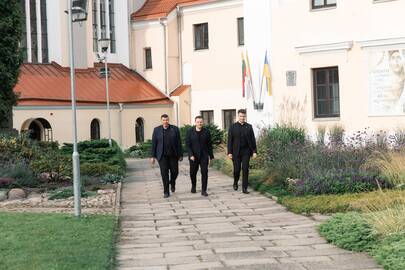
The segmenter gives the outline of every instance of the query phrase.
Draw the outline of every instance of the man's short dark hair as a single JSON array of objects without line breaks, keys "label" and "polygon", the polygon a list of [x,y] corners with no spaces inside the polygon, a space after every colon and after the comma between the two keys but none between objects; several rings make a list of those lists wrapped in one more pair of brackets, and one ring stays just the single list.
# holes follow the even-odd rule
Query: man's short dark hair
[{"label": "man's short dark hair", "polygon": [[162,114],[161,117],[161,119],[165,118],[169,118],[170,117],[166,114]]},{"label": "man's short dark hair", "polygon": [[200,115],[199,115],[195,117],[195,121],[198,119],[202,119],[204,118]]},{"label": "man's short dark hair", "polygon": [[238,114],[243,113],[241,114],[246,114],[246,110],[244,109],[239,109],[238,112]]}]

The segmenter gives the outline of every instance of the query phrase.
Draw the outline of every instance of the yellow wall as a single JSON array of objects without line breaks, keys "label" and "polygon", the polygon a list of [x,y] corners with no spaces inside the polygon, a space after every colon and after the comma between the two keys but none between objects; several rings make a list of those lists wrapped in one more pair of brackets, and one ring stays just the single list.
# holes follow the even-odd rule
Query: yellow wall
[{"label": "yellow wall", "polygon": [[[111,122],[112,138],[118,142],[125,149],[135,144],[135,126],[136,120],[139,116],[144,119],[145,140],[151,138],[154,127],[160,124],[160,117],[163,113],[167,113],[172,118],[173,111],[172,105],[148,106],[137,106],[125,105],[121,113],[122,129],[120,129],[120,111],[118,106],[113,106],[111,110]],[[47,107],[37,108],[20,106],[13,109],[14,119],[14,128],[20,131],[28,119],[43,118],[50,123],[53,133],[53,139],[61,144],[65,142],[72,142],[72,115],[69,107]],[[79,107],[77,113],[77,121],[78,141],[90,140],[90,123],[96,117],[100,122],[100,134],[101,138],[108,138],[108,116],[105,107],[96,107]]]}]

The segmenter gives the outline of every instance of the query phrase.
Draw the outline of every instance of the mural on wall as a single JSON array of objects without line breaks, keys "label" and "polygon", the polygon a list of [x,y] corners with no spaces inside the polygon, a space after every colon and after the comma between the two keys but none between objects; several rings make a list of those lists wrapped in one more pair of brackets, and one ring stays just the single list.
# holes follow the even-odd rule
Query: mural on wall
[{"label": "mural on wall", "polygon": [[390,50],[370,51],[369,60],[370,58],[369,81],[369,114],[373,116],[405,115],[405,49],[394,49]]}]

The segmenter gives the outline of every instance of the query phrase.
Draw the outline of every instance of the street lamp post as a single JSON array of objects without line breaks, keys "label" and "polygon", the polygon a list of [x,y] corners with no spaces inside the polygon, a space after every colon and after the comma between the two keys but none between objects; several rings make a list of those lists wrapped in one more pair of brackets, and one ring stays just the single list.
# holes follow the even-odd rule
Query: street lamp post
[{"label": "street lamp post", "polygon": [[73,142],[73,152],[72,156],[73,166],[73,177],[74,199],[74,215],[79,218],[81,214],[81,196],[80,173],[80,163],[78,150],[77,143],[76,100],[75,77],[74,63],[73,46],[73,23],[76,22],[87,21],[87,0],[69,0],[68,19],[69,44],[70,64],[71,90],[72,116]]},{"label": "street lamp post", "polygon": [[105,84],[106,82],[106,99],[107,103],[108,121],[108,138],[109,146],[112,147],[111,130],[111,115],[110,111],[109,92],[109,76],[107,60],[107,56],[108,50],[110,43],[110,39],[106,38],[104,38],[99,40],[100,47],[103,54],[103,57],[99,57],[100,60],[104,60]]}]

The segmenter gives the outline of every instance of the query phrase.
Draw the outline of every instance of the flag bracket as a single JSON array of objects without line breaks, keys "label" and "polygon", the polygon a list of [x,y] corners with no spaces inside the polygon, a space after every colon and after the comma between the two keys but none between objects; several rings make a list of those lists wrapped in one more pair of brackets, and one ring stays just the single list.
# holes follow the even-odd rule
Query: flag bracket
[{"label": "flag bracket", "polygon": [[262,102],[254,102],[254,109],[260,111],[262,111],[264,107],[264,103]]}]

